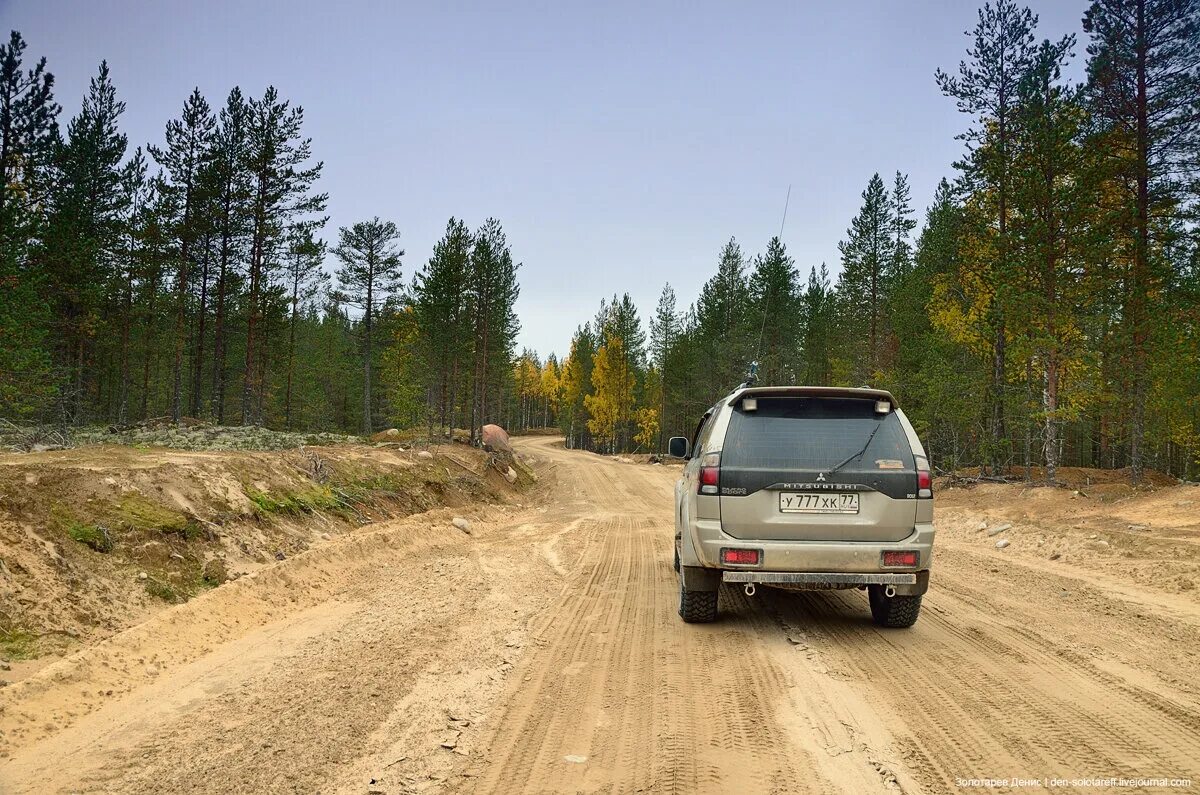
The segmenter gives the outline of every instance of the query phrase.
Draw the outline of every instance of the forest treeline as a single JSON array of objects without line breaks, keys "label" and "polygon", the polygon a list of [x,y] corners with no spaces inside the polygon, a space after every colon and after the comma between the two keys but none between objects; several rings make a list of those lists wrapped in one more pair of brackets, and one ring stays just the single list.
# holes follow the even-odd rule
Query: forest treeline
[{"label": "forest treeline", "polygon": [[[29,63],[19,33],[0,52],[0,418],[31,422],[120,424],[159,416],[318,430],[368,431],[394,425],[440,432],[498,421],[513,430],[559,427],[573,446],[608,451],[661,450],[670,434],[689,435],[704,409],[743,380],[755,360],[760,383],[872,386],[893,390],[943,470],[978,464],[991,471],[1079,465],[1129,469],[1135,482],[1147,466],[1194,479],[1200,466],[1200,8],[1198,0],[1094,0],[1082,20],[1083,37],[1041,38],[1035,14],[1009,0],[980,8],[962,64],[934,75],[934,85],[964,116],[963,155],[919,219],[903,171],[871,175],[839,249],[840,267],[795,262],[778,236],[753,254],[732,239],[717,252],[715,272],[690,306],[680,306],[669,284],[645,322],[629,295],[615,295],[576,331],[564,359],[515,350],[519,267],[500,222],[489,218],[474,228],[453,217],[426,262],[406,272],[395,222],[366,218],[324,240],[326,198],[301,111],[270,88],[256,98],[234,88],[217,108],[195,90],[158,141],[131,150],[118,124],[124,108],[104,63],[64,130],[45,59]],[[1078,86],[1064,77],[1064,67],[1083,49],[1087,78]]]},{"label": "forest treeline", "polygon": [[318,189],[322,167],[303,132],[304,114],[271,87],[256,98],[235,87],[216,108],[196,89],[184,102],[179,116],[167,122],[162,140],[132,149],[119,125],[124,109],[106,62],[100,65],[77,114],[62,126],[47,61],[27,59],[24,39],[15,30],[0,56],[0,419],[61,424],[130,423],[161,416],[288,428],[369,432],[384,425],[425,421],[436,404],[443,417],[474,429],[501,411],[516,335],[517,266],[500,223],[490,218],[474,230],[451,218],[446,238],[409,284],[403,284],[400,233],[394,222],[372,218],[339,229],[332,246],[322,239],[327,196]]},{"label": "forest treeline", "polygon": [[1075,86],[1062,75],[1078,47],[1075,36],[1038,40],[1037,16],[1009,0],[984,5],[959,68],[935,73],[936,86],[968,119],[955,177],[940,183],[918,231],[906,175],[871,176],[839,249],[841,270],[832,281],[824,262],[803,276],[778,236],[752,257],[730,239],[694,304],[681,308],[668,284],[651,316],[648,339],[628,296],[603,303],[597,317],[578,328],[562,366],[526,352],[518,363],[518,389],[527,390],[537,420],[537,399],[553,402],[555,418],[573,445],[606,451],[662,449],[665,436],[690,434],[705,408],[745,379],[749,362],[758,361],[758,383],[869,386],[890,389],[913,420],[939,468],[979,465],[996,472],[1044,466],[1050,480],[1061,465],[1128,467],[1136,483],[1147,466],[1195,479],[1200,455],[1200,239],[1196,212],[1200,189],[1200,4],[1189,0],[1096,0],[1085,14],[1086,82]]}]

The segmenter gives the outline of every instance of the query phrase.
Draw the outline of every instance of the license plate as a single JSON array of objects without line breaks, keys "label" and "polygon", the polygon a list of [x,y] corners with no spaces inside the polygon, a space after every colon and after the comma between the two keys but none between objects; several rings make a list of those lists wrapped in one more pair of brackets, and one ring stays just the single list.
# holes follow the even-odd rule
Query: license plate
[{"label": "license plate", "polygon": [[779,498],[781,512],[814,513],[857,514],[859,510],[859,494],[854,492],[836,493],[798,493],[782,492]]}]

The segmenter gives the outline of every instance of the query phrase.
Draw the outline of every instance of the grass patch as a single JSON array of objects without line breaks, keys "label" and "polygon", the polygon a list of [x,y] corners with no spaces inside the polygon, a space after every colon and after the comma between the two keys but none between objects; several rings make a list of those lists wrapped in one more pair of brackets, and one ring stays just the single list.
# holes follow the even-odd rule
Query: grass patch
[{"label": "grass patch", "polygon": [[153,502],[138,494],[123,496],[114,509],[116,523],[129,529],[177,534],[191,540],[199,536],[200,529],[198,524],[184,513],[167,508]]},{"label": "grass patch", "polygon": [[267,514],[287,514],[294,515],[309,514],[319,510],[338,512],[347,509],[344,501],[330,489],[325,487],[317,487],[310,490],[279,495],[272,495],[250,488],[245,489],[245,493],[259,512]]},{"label": "grass patch", "polygon": [[164,601],[173,603],[179,601],[179,593],[171,586],[164,582],[152,578],[145,581],[145,588],[148,594]]},{"label": "grass patch", "polygon": [[101,552],[111,552],[122,534],[132,532],[175,535],[189,541],[196,540],[204,535],[204,528],[196,519],[180,511],[162,506],[139,494],[128,494],[115,501],[98,501],[87,506],[87,513],[61,505],[51,507],[50,515],[54,523],[72,539]]},{"label": "grass patch", "polygon": [[24,660],[36,658],[38,654],[38,636],[23,629],[0,629],[0,653],[8,660]]},{"label": "grass patch", "polygon": [[98,525],[89,525],[71,521],[67,528],[67,534],[75,541],[85,545],[100,553],[107,553],[113,550],[113,542],[106,528]]}]

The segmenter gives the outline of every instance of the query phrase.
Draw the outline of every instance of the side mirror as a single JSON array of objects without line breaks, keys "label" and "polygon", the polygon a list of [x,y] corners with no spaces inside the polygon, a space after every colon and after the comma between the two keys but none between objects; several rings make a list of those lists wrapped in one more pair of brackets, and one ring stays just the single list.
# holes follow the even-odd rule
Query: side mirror
[{"label": "side mirror", "polygon": [[668,452],[671,457],[676,458],[684,459],[688,458],[689,448],[689,440],[685,437],[671,437],[669,441]]}]

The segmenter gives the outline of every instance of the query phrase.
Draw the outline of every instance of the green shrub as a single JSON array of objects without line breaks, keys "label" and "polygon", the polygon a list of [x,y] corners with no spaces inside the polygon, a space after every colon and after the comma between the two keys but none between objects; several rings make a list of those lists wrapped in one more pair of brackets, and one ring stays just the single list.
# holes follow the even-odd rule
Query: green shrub
[{"label": "green shrub", "polygon": [[168,584],[152,578],[145,581],[145,590],[151,595],[164,601],[171,602],[179,601],[179,595],[177,591]]},{"label": "green shrub", "polygon": [[72,539],[89,547],[98,552],[105,553],[112,551],[114,545],[107,529],[99,525],[90,525],[73,522],[67,528],[68,534]]}]

